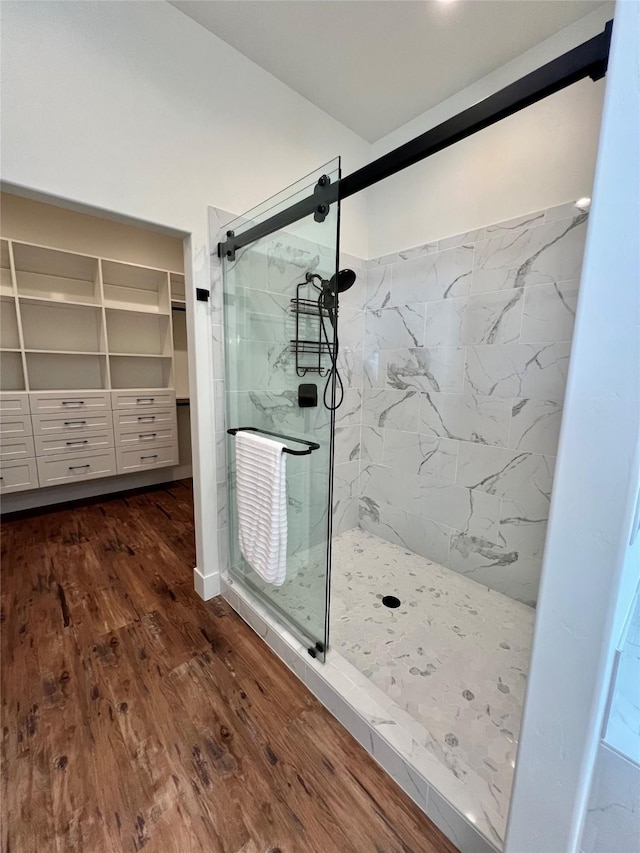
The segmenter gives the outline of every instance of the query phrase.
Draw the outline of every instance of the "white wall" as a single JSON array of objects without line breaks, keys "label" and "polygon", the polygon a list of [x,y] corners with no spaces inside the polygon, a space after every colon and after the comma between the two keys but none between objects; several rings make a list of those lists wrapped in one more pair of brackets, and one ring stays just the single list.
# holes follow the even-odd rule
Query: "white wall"
[{"label": "white wall", "polygon": [[624,2],[617,4],[598,157],[553,494],[536,623],[534,645],[505,850],[520,853],[574,853],[578,844],[610,680],[615,646],[619,639],[620,613],[628,613],[630,594],[637,578],[637,565],[627,558],[640,481],[638,457],[640,406],[640,245],[640,107],[638,70],[640,66],[640,2]]},{"label": "white wall", "polygon": [[[193,232],[195,218],[202,229],[206,224],[206,202],[242,213],[339,153],[348,172],[369,159],[369,146],[362,139],[200,26],[164,2],[14,2],[2,2],[2,108],[3,180]],[[344,242],[349,252],[366,252],[365,222],[345,225]]]},{"label": "white wall", "polygon": [[[497,222],[553,206],[591,194],[605,81],[593,82],[588,78],[546,99],[388,179],[369,190],[370,216],[369,257],[376,257]],[[586,17],[375,143],[372,147],[372,158],[380,156],[431,128],[603,30],[605,22],[613,16],[613,4],[608,2]]]},{"label": "white wall", "polygon": [[[346,173],[368,161],[368,144],[174,8],[163,2],[71,2],[2,2],[2,178],[9,184],[190,233],[185,269],[188,290],[209,286],[207,204],[241,213],[340,153]],[[190,369],[194,454],[198,563],[203,576],[217,572],[216,503],[210,319],[211,305],[189,300],[188,321],[191,338]],[[363,197],[356,206],[361,214],[344,220],[343,246],[361,256],[367,253]],[[206,589],[216,592],[214,577]]]}]

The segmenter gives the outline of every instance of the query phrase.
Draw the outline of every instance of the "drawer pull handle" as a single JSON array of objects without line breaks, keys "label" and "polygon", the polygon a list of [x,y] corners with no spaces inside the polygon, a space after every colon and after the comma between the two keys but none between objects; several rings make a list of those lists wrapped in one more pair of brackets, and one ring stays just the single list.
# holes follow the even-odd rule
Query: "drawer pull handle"
[{"label": "drawer pull handle", "polygon": [[71,471],[81,469],[90,468],[90,464],[84,464],[86,465],[69,466],[69,470]]},{"label": "drawer pull handle", "polygon": [[158,454],[154,454],[152,455],[142,456],[140,457],[141,461],[143,461],[147,459],[153,459],[157,458]]},{"label": "drawer pull handle", "polygon": [[89,443],[89,441],[87,440],[78,440],[74,441],[67,441],[65,442],[66,446],[85,445]]},{"label": "drawer pull handle", "polygon": [[77,401],[73,400],[71,401],[61,401],[61,405],[65,406],[69,406],[78,407],[85,405],[85,400],[81,400]]},{"label": "drawer pull handle", "polygon": [[4,477],[2,476],[0,476],[0,481],[4,480]]},{"label": "drawer pull handle", "polygon": [[152,433],[139,434],[139,438],[142,439],[148,439],[156,437],[157,433],[154,432]]},{"label": "drawer pull handle", "polygon": [[77,420],[75,421],[65,421],[63,425],[68,426],[74,427],[86,425],[87,421],[85,420]]},{"label": "drawer pull handle", "polygon": [[138,397],[140,398],[136,398],[136,402],[139,403],[143,403],[147,404],[149,403],[153,403],[155,399],[155,397]]},{"label": "drawer pull handle", "polygon": [[151,422],[155,421],[155,415],[150,415],[152,416],[146,415],[148,416],[138,416],[138,418],[137,418],[139,422]]}]

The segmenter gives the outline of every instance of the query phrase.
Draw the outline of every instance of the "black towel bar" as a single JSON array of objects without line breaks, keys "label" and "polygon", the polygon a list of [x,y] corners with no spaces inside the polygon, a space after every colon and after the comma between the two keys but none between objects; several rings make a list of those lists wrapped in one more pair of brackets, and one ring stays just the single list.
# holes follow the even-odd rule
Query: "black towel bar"
[{"label": "black towel bar", "polygon": [[283,452],[292,455],[301,456],[310,454],[315,450],[320,449],[320,444],[293,437],[272,432],[258,428],[252,427],[238,427],[238,428],[227,429],[227,433],[235,436],[238,431],[252,431],[278,438],[306,445],[309,449],[305,450],[293,450],[289,448],[283,448]]}]

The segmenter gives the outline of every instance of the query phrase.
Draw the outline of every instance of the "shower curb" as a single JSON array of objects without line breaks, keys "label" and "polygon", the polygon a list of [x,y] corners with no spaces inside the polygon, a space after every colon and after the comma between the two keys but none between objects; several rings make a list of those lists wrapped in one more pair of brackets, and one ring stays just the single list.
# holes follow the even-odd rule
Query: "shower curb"
[{"label": "shower curb", "polygon": [[[325,665],[309,657],[306,647],[278,623],[251,592],[224,573],[221,577],[221,595],[239,615],[264,641],[443,833],[463,853],[502,853],[502,841],[496,827],[502,822],[498,816],[483,809],[483,817],[477,816],[478,802],[472,802],[463,782],[455,778],[439,760],[413,738],[410,731],[402,727],[397,718],[410,720],[409,716],[338,653],[330,650]],[[401,753],[410,753],[410,759]]]}]

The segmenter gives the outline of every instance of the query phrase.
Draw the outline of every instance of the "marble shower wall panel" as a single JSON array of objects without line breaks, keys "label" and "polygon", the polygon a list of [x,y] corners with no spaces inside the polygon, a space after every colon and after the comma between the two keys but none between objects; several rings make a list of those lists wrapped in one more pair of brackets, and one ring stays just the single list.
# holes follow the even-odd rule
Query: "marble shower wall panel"
[{"label": "marble shower wall panel", "polygon": [[[363,307],[362,415],[360,437],[360,526],[525,603],[535,604],[543,553],[588,216],[569,203],[369,261]],[[354,445],[353,434],[343,436],[342,443]]]},{"label": "marble shower wall panel", "polygon": [[363,392],[363,359],[365,331],[365,301],[368,291],[368,272],[365,261],[351,255],[340,254],[340,268],[352,268],[356,274],[356,282],[349,290],[340,295],[338,332],[339,342],[338,366],[344,387],[344,402],[336,412],[333,507],[333,536],[359,526],[359,484],[362,443],[361,433]]}]

